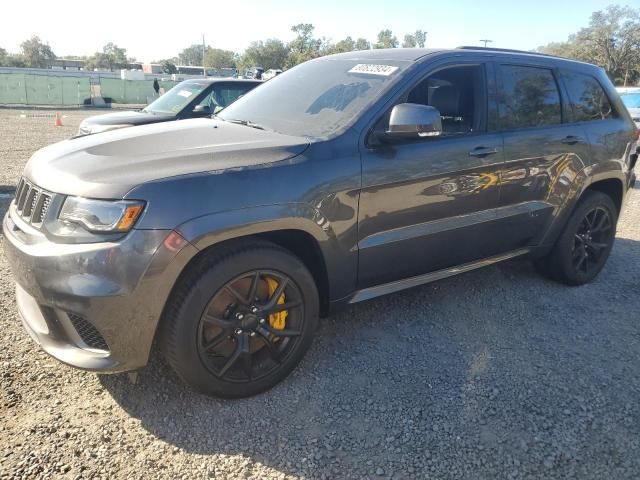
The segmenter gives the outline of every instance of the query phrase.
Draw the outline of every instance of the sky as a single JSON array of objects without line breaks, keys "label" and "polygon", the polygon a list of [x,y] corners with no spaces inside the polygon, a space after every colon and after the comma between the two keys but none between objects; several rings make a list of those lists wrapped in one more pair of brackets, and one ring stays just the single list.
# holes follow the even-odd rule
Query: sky
[{"label": "sky", "polygon": [[[427,31],[427,48],[449,48],[462,45],[480,45],[479,39],[492,39],[491,46],[529,50],[553,41],[562,41],[588,23],[592,12],[606,8],[613,0],[538,0],[534,1],[408,0],[354,0],[323,0],[310,2],[289,0],[192,0],[185,2],[166,0],[147,1],[100,0],[91,2],[72,0],[8,0],[3,3],[0,25],[0,47],[17,54],[21,42],[34,34],[49,44],[57,56],[74,55],[91,55],[109,41],[127,49],[127,55],[143,62],[176,56],[184,48],[195,43],[201,43],[203,34],[207,44],[213,47],[242,52],[251,41],[277,37],[286,42],[293,38],[291,26],[300,23],[311,23],[316,27],[315,35],[337,41],[349,35],[353,38],[363,37],[374,43],[379,31],[388,28],[402,41],[404,34],[420,29]],[[640,0],[621,1],[616,4],[640,8]]]}]

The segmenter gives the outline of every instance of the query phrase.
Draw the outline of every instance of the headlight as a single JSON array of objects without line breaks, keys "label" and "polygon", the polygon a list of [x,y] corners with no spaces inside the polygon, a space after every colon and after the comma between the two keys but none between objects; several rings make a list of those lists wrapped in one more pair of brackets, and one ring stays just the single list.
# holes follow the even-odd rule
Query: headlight
[{"label": "headlight", "polygon": [[64,224],[76,224],[80,225],[90,232],[102,233],[127,232],[132,228],[144,208],[144,202],[123,200],[117,201],[91,200],[79,197],[67,197],[60,212],[59,217],[60,222]]},{"label": "headlight", "polygon": [[130,124],[126,124],[104,125],[99,125],[83,124],[81,123],[78,131],[77,136],[81,136],[99,133],[121,128],[130,127],[134,125]]}]

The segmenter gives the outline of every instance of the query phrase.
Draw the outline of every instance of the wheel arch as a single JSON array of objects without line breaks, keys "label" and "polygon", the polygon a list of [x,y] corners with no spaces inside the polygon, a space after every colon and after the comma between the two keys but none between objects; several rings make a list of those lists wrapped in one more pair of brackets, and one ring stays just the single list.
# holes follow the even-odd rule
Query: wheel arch
[{"label": "wheel arch", "polygon": [[597,191],[605,194],[611,198],[617,209],[618,216],[620,215],[622,207],[624,194],[624,184],[622,180],[618,178],[605,178],[603,179],[597,180],[589,184],[582,193],[581,198],[587,191]]},{"label": "wheel arch", "polygon": [[[291,252],[303,262],[314,278],[320,298],[321,315],[326,317],[333,296],[329,279],[350,254],[338,246],[338,241],[331,226],[318,211],[306,205],[295,204],[262,207],[224,212],[192,220],[180,226],[177,231],[199,251],[185,265],[181,275],[204,256],[216,249],[223,248],[237,242],[261,240],[275,244]],[[356,272],[354,263],[354,282]],[[180,282],[180,275],[175,283]]]},{"label": "wheel arch", "polygon": [[624,189],[625,182],[623,173],[615,170],[609,170],[602,172],[594,172],[592,167],[586,169],[579,174],[575,183],[574,194],[570,196],[568,201],[560,210],[557,216],[546,233],[544,238],[534,252],[534,257],[544,256],[553,246],[563,230],[566,223],[578,205],[580,201],[588,191],[598,191],[610,196],[616,206],[618,215],[620,214],[624,201],[625,190]]}]

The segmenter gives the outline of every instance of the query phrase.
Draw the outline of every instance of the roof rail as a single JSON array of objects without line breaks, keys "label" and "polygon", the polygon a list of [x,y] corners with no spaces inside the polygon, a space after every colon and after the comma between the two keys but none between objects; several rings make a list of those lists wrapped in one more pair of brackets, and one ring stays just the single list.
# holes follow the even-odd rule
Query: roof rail
[{"label": "roof rail", "polygon": [[492,51],[512,53],[517,53],[538,55],[549,56],[554,56],[552,55],[534,51],[527,51],[514,49],[496,48],[492,47],[470,46],[460,46],[455,49],[475,50],[486,51]]}]

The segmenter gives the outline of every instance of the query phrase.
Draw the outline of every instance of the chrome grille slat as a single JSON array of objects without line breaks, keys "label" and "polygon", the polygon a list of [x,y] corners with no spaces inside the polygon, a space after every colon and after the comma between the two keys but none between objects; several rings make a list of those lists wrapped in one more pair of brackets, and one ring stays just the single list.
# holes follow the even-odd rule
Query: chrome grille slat
[{"label": "chrome grille slat", "polygon": [[31,215],[35,207],[38,198],[39,192],[37,188],[31,188],[25,201],[22,213],[23,217],[27,218],[31,217]]},{"label": "chrome grille slat", "polygon": [[20,196],[17,201],[17,209],[20,213],[23,209],[25,201],[31,187],[26,181],[24,187],[20,193]]},{"label": "chrome grille slat", "polygon": [[16,188],[16,194],[15,198],[18,199],[20,196],[21,191],[24,186],[25,182],[23,178],[21,178],[19,184],[18,182],[18,186]]},{"label": "chrome grille slat", "polygon": [[36,204],[31,215],[31,221],[33,225],[41,224],[45,216],[52,198],[46,192],[41,192],[39,196]]}]

